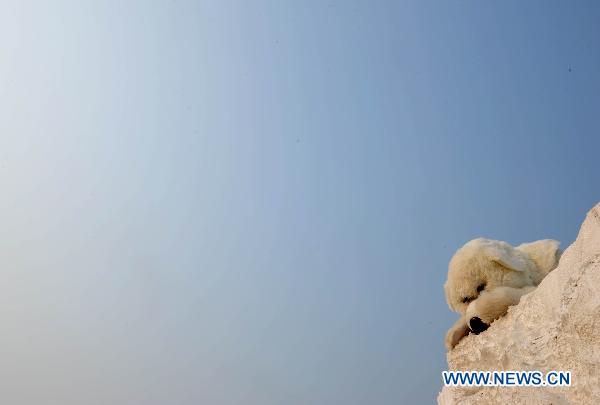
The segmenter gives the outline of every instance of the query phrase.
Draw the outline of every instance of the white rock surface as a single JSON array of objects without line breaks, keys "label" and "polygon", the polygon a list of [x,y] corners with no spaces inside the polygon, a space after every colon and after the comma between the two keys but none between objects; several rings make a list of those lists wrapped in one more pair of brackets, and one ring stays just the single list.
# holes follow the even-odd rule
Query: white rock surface
[{"label": "white rock surface", "polygon": [[494,322],[488,330],[478,335],[468,335],[447,356],[449,370],[538,370],[544,373],[550,370],[572,371],[570,387],[444,387],[438,396],[438,404],[600,404],[600,203],[587,214],[576,241],[562,254],[558,267],[545,278],[535,291],[523,297],[518,305],[510,308],[506,316]]}]

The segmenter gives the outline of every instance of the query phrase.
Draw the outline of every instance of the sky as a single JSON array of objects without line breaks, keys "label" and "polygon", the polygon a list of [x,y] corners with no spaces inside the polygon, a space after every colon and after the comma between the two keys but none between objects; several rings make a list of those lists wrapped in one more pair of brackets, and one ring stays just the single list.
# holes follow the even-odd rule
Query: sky
[{"label": "sky", "polygon": [[563,248],[571,244],[587,211],[599,201],[600,3],[592,1],[180,1],[22,1],[0,1],[0,359],[0,402],[15,404],[117,404],[296,405],[434,403],[446,366],[443,337],[457,317],[446,306],[443,289],[449,258],[464,242],[480,236],[516,244],[546,238],[560,239]]}]

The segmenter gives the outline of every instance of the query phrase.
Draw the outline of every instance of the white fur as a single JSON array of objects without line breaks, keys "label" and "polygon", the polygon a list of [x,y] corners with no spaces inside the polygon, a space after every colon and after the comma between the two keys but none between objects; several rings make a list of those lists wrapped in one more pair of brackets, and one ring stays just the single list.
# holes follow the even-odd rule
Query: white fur
[{"label": "white fur", "polygon": [[[445,342],[448,349],[452,349],[470,331],[469,321],[476,316],[488,325],[505,314],[509,306],[517,304],[522,296],[532,291],[550,271],[556,267],[560,257],[559,242],[554,240],[542,240],[514,247],[505,242],[480,238],[467,243],[455,253],[449,264],[448,278],[444,286],[447,301],[450,308],[462,315],[447,333]],[[480,286],[485,286],[481,292],[476,291]]]}]

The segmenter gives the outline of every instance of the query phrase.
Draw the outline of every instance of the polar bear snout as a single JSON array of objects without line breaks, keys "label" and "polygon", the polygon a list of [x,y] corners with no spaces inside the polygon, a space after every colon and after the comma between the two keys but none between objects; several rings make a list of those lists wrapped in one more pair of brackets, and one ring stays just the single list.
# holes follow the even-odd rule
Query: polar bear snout
[{"label": "polar bear snout", "polygon": [[488,329],[489,325],[485,323],[478,317],[473,317],[469,320],[468,325],[470,329],[474,334],[478,334]]}]

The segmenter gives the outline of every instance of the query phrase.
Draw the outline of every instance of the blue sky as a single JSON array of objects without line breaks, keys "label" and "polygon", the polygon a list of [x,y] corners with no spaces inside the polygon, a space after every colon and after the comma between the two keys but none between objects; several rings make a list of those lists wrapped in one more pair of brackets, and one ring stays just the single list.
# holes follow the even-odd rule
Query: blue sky
[{"label": "blue sky", "polygon": [[600,7],[597,2],[355,1],[109,1],[5,2],[0,17],[0,241],[3,279],[0,283],[0,358],[2,402],[24,404],[339,404],[432,403],[441,386],[441,371],[446,368],[443,336],[456,317],[446,306],[442,288],[450,255],[467,240],[481,236],[518,243],[549,237],[570,245],[587,210],[600,200],[598,177],[600,73]]}]

